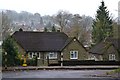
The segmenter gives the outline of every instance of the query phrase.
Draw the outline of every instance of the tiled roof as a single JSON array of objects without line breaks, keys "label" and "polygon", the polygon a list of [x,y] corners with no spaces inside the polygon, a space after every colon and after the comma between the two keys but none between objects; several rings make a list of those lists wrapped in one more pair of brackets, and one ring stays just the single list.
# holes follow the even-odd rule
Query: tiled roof
[{"label": "tiled roof", "polygon": [[61,32],[37,32],[23,31],[18,31],[16,32],[12,35],[15,39],[19,45],[25,49],[25,51],[60,51],[61,49],[65,44],[68,39],[68,37],[65,33]]},{"label": "tiled roof", "polygon": [[113,45],[115,48],[116,49],[120,49],[120,39],[108,38],[106,40],[102,41],[94,46],[89,50],[89,53],[99,54],[103,54],[107,47],[108,49],[109,45]]}]

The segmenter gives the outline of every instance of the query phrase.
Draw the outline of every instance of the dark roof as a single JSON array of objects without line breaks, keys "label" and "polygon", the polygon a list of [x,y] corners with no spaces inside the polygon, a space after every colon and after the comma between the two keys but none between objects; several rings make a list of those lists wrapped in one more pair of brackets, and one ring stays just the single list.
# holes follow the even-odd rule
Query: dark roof
[{"label": "dark roof", "polygon": [[103,41],[101,42],[90,49],[89,52],[90,53],[98,54],[102,54],[103,53],[105,49],[105,45],[107,45],[103,42],[105,41]]},{"label": "dark roof", "polygon": [[79,45],[81,45],[85,50],[86,51],[87,51],[85,47],[84,47],[82,43],[80,43],[80,41],[75,37],[69,37],[66,41],[64,46],[62,46],[64,47],[60,49],[62,50],[68,45],[69,45],[75,38],[77,42],[78,40]]},{"label": "dark roof", "polygon": [[103,54],[106,49],[107,48],[111,45],[112,45],[116,48],[114,49],[120,49],[119,46],[120,48],[119,44],[120,46],[120,39],[108,38],[107,39],[102,41],[94,46],[89,50],[89,53],[98,54]]},{"label": "dark roof", "polygon": [[120,39],[114,38],[108,38],[107,41],[112,43],[115,47],[116,49],[120,49]]},{"label": "dark roof", "polygon": [[60,51],[63,47],[68,39],[68,37],[65,33],[61,32],[37,32],[23,31],[18,31],[16,32],[12,35],[15,39],[19,45],[25,49],[25,51]]}]

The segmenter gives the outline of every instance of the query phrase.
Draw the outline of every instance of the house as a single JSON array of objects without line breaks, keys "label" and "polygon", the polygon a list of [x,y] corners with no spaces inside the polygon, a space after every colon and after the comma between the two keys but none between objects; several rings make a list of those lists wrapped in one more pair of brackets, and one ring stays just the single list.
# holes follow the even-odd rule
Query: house
[{"label": "house", "polygon": [[101,61],[120,61],[120,50],[119,46],[120,42],[120,39],[108,38],[105,40],[104,40],[97,44],[89,50],[89,58],[90,60]]},{"label": "house", "polygon": [[[86,60],[88,59],[88,55],[85,48],[83,46],[79,41],[78,39],[74,37],[72,38],[67,36],[65,33],[61,32],[41,32],[25,31],[16,31],[12,36],[15,40],[18,45],[20,54],[25,55],[25,54],[29,57],[26,59],[31,59],[35,56],[37,56],[37,66],[48,66],[50,64],[56,64],[60,61],[69,60]],[[63,65],[61,62],[61,66]]]}]

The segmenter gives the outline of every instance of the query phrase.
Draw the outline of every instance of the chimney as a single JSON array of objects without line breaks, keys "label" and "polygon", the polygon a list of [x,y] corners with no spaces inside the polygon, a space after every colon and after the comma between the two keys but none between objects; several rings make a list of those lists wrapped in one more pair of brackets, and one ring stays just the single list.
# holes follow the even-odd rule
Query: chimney
[{"label": "chimney", "polygon": [[20,27],[19,31],[23,31],[22,27],[21,29]]}]

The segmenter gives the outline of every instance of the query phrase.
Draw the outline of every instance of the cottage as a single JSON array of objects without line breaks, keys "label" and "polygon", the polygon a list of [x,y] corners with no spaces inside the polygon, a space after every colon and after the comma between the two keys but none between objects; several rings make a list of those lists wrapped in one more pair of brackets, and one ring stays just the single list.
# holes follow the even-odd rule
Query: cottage
[{"label": "cottage", "polygon": [[[65,33],[61,32],[40,32],[24,31],[17,31],[12,35],[19,47],[19,52],[24,55],[25,53],[28,57],[28,59],[32,59],[35,56],[37,56],[37,66],[47,66],[51,64],[56,64],[60,61],[69,60],[87,60],[88,58],[88,56],[86,50],[83,46],[78,40],[78,39],[74,37],[72,38],[68,37]],[[61,66],[63,65],[61,62]]]},{"label": "cottage", "polygon": [[89,50],[89,58],[90,60],[101,61],[120,61],[120,51],[119,53],[120,49],[119,46],[120,40],[119,39],[107,38],[108,39],[104,40],[97,44]]}]

